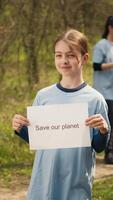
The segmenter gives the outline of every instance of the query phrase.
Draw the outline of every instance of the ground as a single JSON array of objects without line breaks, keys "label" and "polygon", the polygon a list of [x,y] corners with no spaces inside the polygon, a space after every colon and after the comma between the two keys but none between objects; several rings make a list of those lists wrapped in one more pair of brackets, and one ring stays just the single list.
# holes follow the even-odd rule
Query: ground
[{"label": "ground", "polygon": [[[0,184],[0,200],[24,200],[26,199],[26,195],[28,187],[29,181],[30,178],[26,177],[28,176],[14,176],[13,181],[9,182],[11,183],[7,185],[7,186],[1,183]],[[102,156],[98,156],[97,159],[96,172],[95,177],[95,181],[106,177],[112,175],[113,175],[113,165],[106,165],[104,164]]]},{"label": "ground", "polygon": [[13,179],[14,177],[13,181],[11,181],[9,185],[9,182],[7,186],[7,184],[0,183],[0,200],[24,200],[26,199],[26,195],[28,187],[29,180],[28,176],[26,179],[26,176],[14,176]]}]

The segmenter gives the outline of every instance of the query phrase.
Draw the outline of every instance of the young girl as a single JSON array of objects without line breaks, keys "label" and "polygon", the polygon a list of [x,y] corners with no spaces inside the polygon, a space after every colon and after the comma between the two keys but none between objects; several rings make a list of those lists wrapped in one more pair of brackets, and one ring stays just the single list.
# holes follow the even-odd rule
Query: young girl
[{"label": "young girl", "polygon": [[[82,67],[86,62],[88,58],[87,40],[85,36],[81,33],[73,29],[68,31],[62,35],[56,40],[55,45],[55,64],[57,71],[63,76],[60,82],[53,85],[45,88],[39,91],[35,99],[33,104],[34,106],[41,105],[64,104],[68,104],[80,102],[88,102],[88,108],[89,116],[86,120],[86,126],[92,127],[90,129],[91,142],[92,146],[91,147],[73,148],[61,149],[45,150],[41,150],[36,152],[32,175],[27,198],[29,200],[91,200],[92,178],[93,174],[93,170],[95,158],[95,151],[100,152],[104,150],[107,138],[108,130],[107,106],[105,101],[101,94],[99,93],[84,82],[82,74]],[[13,119],[13,128],[16,132],[19,135],[28,141],[28,136],[27,125],[29,125],[28,121],[25,117],[16,114]]]},{"label": "young girl", "polygon": [[103,36],[102,34],[102,38],[94,47],[93,58],[94,76],[94,88],[100,92],[104,97],[105,98],[108,105],[108,114],[111,127],[110,139],[107,145],[105,152],[105,163],[108,164],[113,164],[113,16],[109,16],[106,21]]}]

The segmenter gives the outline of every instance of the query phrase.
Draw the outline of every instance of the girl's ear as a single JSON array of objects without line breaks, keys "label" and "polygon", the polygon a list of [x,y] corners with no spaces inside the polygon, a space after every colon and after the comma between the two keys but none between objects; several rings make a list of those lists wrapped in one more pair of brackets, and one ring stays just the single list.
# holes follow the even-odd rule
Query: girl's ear
[{"label": "girl's ear", "polygon": [[89,54],[87,52],[85,55],[85,60],[87,61],[89,58]]},{"label": "girl's ear", "polygon": [[86,53],[85,54],[83,57],[83,63],[84,65],[87,61],[89,57],[89,55],[90,54]]}]

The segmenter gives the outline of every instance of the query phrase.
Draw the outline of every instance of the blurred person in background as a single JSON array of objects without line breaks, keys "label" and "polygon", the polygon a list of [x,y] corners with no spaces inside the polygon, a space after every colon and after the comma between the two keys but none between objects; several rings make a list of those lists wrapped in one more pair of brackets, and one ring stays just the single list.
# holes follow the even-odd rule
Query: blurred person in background
[{"label": "blurred person in background", "polygon": [[113,164],[113,16],[109,16],[106,21],[105,24],[104,31],[101,40],[96,43],[94,47],[93,54],[93,61],[94,77],[94,81],[93,85],[95,89],[101,93],[104,97],[108,105],[108,115],[111,127],[111,131],[109,140],[106,147],[104,160],[106,164]]}]

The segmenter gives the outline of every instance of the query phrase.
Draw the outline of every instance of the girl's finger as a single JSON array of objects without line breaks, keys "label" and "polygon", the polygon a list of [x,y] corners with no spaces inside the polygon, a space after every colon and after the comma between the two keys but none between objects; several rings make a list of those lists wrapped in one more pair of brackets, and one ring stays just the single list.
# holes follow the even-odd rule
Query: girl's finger
[{"label": "girl's finger", "polygon": [[89,121],[96,118],[103,118],[102,115],[98,114],[94,115],[93,115],[87,118],[86,121]]},{"label": "girl's finger", "polygon": [[15,117],[15,119],[24,121],[25,123],[29,123],[29,121],[27,120],[28,119],[20,115],[16,114]]},{"label": "girl's finger", "polygon": [[90,123],[89,126],[95,127],[100,126],[104,126],[104,123],[98,122],[94,122],[96,123]]},{"label": "girl's finger", "polygon": [[29,123],[22,120],[19,120],[17,119],[13,122],[16,123],[17,123],[23,126],[24,125],[28,126],[29,124]]},{"label": "girl's finger", "polygon": [[95,123],[102,123],[103,121],[103,119],[101,118],[94,118],[88,121],[86,121],[86,125],[89,125]]}]

